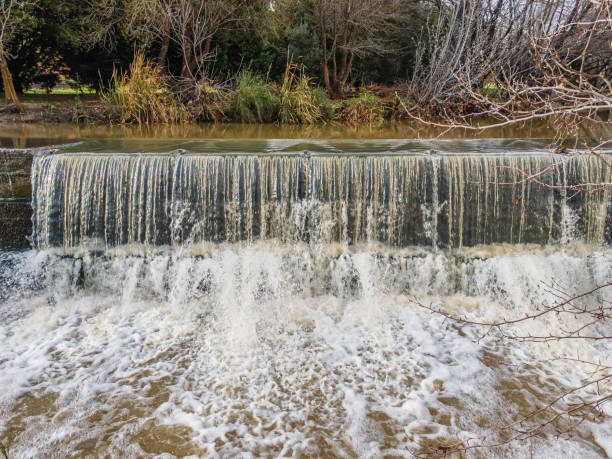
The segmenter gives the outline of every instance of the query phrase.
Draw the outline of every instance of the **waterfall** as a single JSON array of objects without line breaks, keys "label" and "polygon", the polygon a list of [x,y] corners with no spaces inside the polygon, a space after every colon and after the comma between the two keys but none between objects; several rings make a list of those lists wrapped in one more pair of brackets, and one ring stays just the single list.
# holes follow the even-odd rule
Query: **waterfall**
[{"label": "waterfall", "polygon": [[[469,155],[455,150],[432,154],[399,145],[397,149],[374,152],[366,142],[354,153],[338,153],[330,143],[309,154],[284,151],[273,142],[261,153],[231,153],[212,141],[180,145],[190,152],[127,153],[151,145],[119,141],[115,154],[104,140],[97,144],[35,154],[32,166],[32,250],[0,250],[0,438],[12,457],[48,457],[62,451],[71,456],[168,457],[354,457],[421,456],[430,448],[480,436],[495,444],[498,429],[612,367],[609,320],[598,318],[612,302],[612,204],[609,190],[597,185],[612,182],[610,167],[596,157],[505,150],[496,143],[475,143]],[[564,424],[554,424],[530,441],[466,453],[466,457],[599,457],[612,455],[612,420],[603,411],[576,424],[577,438],[557,435]],[[610,380],[559,399],[558,412],[570,411],[576,401],[610,394]],[[581,338],[535,343],[521,337],[557,336],[578,329]],[[543,311],[571,297],[571,308],[546,315]],[[551,412],[520,423],[527,432]],[[16,230],[18,220],[5,218],[4,228]],[[502,320],[512,322],[500,329],[484,326]],[[448,320],[446,314],[461,317],[465,322]],[[298,144],[300,151],[317,144]]]},{"label": "waterfall", "polygon": [[609,238],[610,216],[609,189],[577,193],[566,187],[584,183],[610,182],[612,171],[599,159],[582,155],[571,160],[552,154],[472,155],[349,154],[341,155],[309,154],[109,154],[67,153],[38,155],[33,162],[34,247],[41,248],[62,247],[66,249],[78,247],[105,248],[132,244],[179,246],[188,243],[276,240],[282,242],[334,242],[350,245],[377,243],[392,247],[433,246],[450,248],[495,243],[554,243],[576,238],[599,244]]}]

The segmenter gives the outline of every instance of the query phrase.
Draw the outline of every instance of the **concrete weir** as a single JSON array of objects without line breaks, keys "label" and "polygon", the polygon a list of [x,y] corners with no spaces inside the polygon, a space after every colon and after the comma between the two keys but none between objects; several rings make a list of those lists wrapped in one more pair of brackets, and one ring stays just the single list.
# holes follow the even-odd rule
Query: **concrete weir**
[{"label": "concrete weir", "polygon": [[221,154],[181,152],[138,154],[79,153],[40,154],[34,159],[33,180],[34,242],[37,248],[92,246],[102,248],[133,244],[174,246],[202,242],[251,242],[263,240],[339,243],[347,245],[377,243],[392,247],[422,246],[456,248],[495,243],[527,243],[546,244],[578,239],[600,244],[610,237],[610,192],[592,185],[577,193],[580,184],[609,183],[612,171],[596,157],[578,156],[569,160],[558,155],[538,153],[488,154],[336,153],[225,153]]},{"label": "concrete weir", "polygon": [[32,232],[31,186],[30,181],[31,169],[33,156],[32,151],[25,149],[9,149],[0,151],[0,249],[19,249],[29,247],[28,238]]}]

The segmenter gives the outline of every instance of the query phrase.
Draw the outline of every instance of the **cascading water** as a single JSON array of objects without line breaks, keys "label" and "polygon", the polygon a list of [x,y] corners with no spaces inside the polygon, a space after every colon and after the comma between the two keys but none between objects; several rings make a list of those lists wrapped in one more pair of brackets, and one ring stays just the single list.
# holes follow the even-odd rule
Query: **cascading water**
[{"label": "cascading water", "polygon": [[[477,321],[522,317],[556,301],[551,284],[569,294],[587,291],[612,280],[612,251],[609,247],[612,209],[609,192],[593,187],[575,195],[572,185],[612,182],[606,162],[584,156],[567,162],[562,156],[539,154],[294,154],[186,153],[146,154],[73,153],[39,154],[32,163],[34,250],[0,253],[0,440],[15,457],[74,456],[182,457],[187,456],[410,457],[436,445],[444,445],[493,430],[547,401],[561,389],[578,386],[591,369],[554,357],[580,357],[609,364],[612,346],[607,340],[555,342],[545,345],[507,341],[480,329],[453,323],[416,305],[414,299]],[[578,425],[576,437],[559,439],[551,435],[490,450],[467,452],[476,457],[604,457],[612,455],[610,407],[603,407],[605,417]],[[561,315],[516,325],[516,334],[539,334],[564,329],[583,319]],[[583,301],[610,301],[610,291],[603,290]],[[604,322],[596,330],[602,337],[612,333]]]},{"label": "cascading water", "polygon": [[[370,156],[230,155],[154,154],[144,155],[61,154],[38,156],[34,161],[34,243],[39,248],[61,247],[72,248],[94,243],[106,248],[133,243],[180,246],[188,242],[251,242],[259,240],[337,242],[350,245],[377,242],[393,247],[422,246],[460,247],[494,243],[550,243],[566,237],[568,213],[575,217],[576,223],[573,227],[589,242],[602,243],[605,233],[609,191],[582,193],[568,199],[564,186],[586,183],[609,183],[612,171],[596,157],[581,157],[567,163],[552,155],[449,155],[433,157],[408,155]],[[525,180],[547,170],[551,171],[535,180]]]}]

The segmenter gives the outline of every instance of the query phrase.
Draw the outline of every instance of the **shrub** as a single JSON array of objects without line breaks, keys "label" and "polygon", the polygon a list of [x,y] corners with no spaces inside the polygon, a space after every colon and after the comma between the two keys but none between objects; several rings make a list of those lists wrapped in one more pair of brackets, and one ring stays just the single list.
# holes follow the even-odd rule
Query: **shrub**
[{"label": "shrub", "polygon": [[290,63],[287,66],[284,74],[279,97],[279,121],[283,123],[296,124],[312,124],[326,118],[330,118],[333,114],[333,107],[322,88],[311,88],[311,78],[306,76],[303,66],[299,67]]},{"label": "shrub", "polygon": [[364,123],[368,123],[372,124],[384,122],[387,110],[383,99],[375,94],[367,92],[361,92],[358,97],[341,101],[335,118],[339,120],[355,124]]},{"label": "shrub", "polygon": [[226,120],[225,107],[227,106],[230,94],[222,85],[216,83],[212,80],[203,77],[200,81],[192,82],[193,81],[184,82],[180,90],[181,98],[191,118],[198,121],[205,121],[220,122]]},{"label": "shrub", "polygon": [[226,111],[232,120],[248,123],[265,122],[271,122],[276,120],[279,109],[279,100],[276,89],[273,85],[268,83],[260,76],[255,74],[248,70],[242,70],[236,78],[236,87],[230,98]]},{"label": "shrub", "polygon": [[130,67],[129,73],[120,73],[114,68],[110,83],[110,89],[102,94],[102,98],[109,107],[109,112],[117,114],[120,122],[127,123],[149,124],[154,123],[174,123],[187,121],[188,115],[184,107],[170,90],[166,81],[160,74],[158,67],[153,63],[146,60],[142,52],[137,52]]},{"label": "shrub", "polygon": [[336,109],[334,105],[328,97],[327,92],[322,88],[315,88],[313,91],[313,95],[317,103],[321,110],[324,119],[329,120],[333,118]]}]

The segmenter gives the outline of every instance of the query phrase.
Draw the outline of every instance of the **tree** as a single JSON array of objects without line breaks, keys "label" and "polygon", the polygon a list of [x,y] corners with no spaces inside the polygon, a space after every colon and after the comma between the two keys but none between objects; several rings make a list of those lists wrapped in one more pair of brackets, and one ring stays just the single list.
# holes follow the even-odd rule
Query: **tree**
[{"label": "tree", "polygon": [[340,96],[346,92],[348,82],[356,57],[369,54],[380,55],[394,51],[392,43],[382,34],[402,30],[409,14],[415,7],[416,3],[411,0],[312,0],[311,19],[321,43],[322,55],[321,63],[323,83],[332,95]]},{"label": "tree", "polygon": [[167,57],[172,45],[176,46],[182,62],[180,71],[177,76],[185,80],[197,81],[205,75],[206,63],[213,59],[214,50],[213,41],[219,32],[247,19],[254,9],[262,5],[263,1],[229,0],[91,0],[90,5],[93,42],[106,44],[110,47],[114,46],[117,33],[124,33],[144,47],[159,46],[157,59],[161,69],[165,71]]},{"label": "tree", "polygon": [[[572,124],[586,118],[598,122],[601,112],[612,110],[612,55],[609,44],[612,39],[612,6],[608,1],[588,0],[568,1],[564,0],[518,1],[487,0],[483,2],[472,2],[468,0],[447,0],[435,8],[437,19],[430,23],[421,41],[417,66],[409,91],[417,103],[407,114],[412,117],[422,109],[433,108],[442,119],[435,121],[438,125],[476,129],[484,128],[471,122],[484,115],[500,120],[486,127],[497,127],[536,118],[564,116],[567,123],[573,118]],[[452,103],[474,106],[474,110],[445,110]],[[430,122],[422,117],[416,116],[421,122]]]},{"label": "tree", "polygon": [[17,0],[0,0],[0,71],[5,92],[5,99],[7,104],[11,100],[20,112],[24,114],[25,110],[19,99],[15,89],[12,76],[8,68],[7,58],[8,54],[5,44],[10,39],[20,21],[23,19],[24,9],[30,5],[26,2],[17,3]]}]

